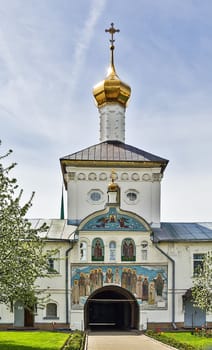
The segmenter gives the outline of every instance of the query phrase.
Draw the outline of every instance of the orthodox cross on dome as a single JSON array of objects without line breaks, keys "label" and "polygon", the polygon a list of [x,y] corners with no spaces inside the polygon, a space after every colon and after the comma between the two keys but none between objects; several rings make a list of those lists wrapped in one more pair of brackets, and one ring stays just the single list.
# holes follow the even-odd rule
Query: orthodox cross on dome
[{"label": "orthodox cross on dome", "polygon": [[114,40],[114,35],[116,32],[120,32],[120,30],[119,29],[115,29],[114,27],[114,23],[111,23],[111,27],[109,29],[105,29],[105,32],[109,32],[107,33],[111,34],[111,40],[110,38],[111,45],[110,50],[111,48],[111,64],[114,69],[114,58],[113,53],[115,46],[114,47],[115,38]]},{"label": "orthodox cross on dome", "polygon": [[114,27],[114,23],[111,23],[111,27],[109,29],[105,29],[105,32],[109,32],[111,35],[111,40],[110,38],[111,45],[111,49],[114,49],[114,47],[113,43],[115,42],[114,35],[116,32],[120,32],[120,31],[119,29],[115,29]]},{"label": "orthodox cross on dome", "polygon": [[116,178],[116,173],[114,169],[112,169],[111,173],[111,177],[113,184]]}]

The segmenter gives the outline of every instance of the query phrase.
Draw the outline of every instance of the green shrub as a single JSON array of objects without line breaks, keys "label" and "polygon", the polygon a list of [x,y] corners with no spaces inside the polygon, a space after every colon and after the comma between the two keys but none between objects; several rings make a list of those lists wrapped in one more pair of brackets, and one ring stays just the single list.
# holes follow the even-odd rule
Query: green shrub
[{"label": "green shrub", "polygon": [[76,332],[71,333],[70,338],[69,336],[67,343],[66,341],[66,345],[61,349],[66,350],[79,350],[83,349],[85,338],[85,334],[83,332],[79,331],[74,331]]}]

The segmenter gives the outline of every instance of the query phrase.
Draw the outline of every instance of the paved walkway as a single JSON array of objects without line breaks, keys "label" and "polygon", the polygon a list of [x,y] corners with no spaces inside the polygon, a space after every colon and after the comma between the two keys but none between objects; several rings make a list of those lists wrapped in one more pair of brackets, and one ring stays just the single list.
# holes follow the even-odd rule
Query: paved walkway
[{"label": "paved walkway", "polygon": [[125,334],[121,335],[116,334],[112,335],[104,334],[95,334],[90,333],[88,336],[87,350],[166,350],[171,348],[164,344],[158,342],[144,335],[137,335]]}]

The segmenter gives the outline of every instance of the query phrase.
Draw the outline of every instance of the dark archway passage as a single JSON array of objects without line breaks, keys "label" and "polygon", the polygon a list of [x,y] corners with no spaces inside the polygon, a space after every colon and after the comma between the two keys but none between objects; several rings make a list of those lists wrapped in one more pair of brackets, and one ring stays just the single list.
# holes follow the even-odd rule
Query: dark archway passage
[{"label": "dark archway passage", "polygon": [[111,330],[123,330],[138,329],[139,325],[139,307],[137,301],[133,295],[127,290],[117,286],[109,285],[98,289],[90,295],[85,305],[84,310],[85,329],[96,330],[94,331]]}]

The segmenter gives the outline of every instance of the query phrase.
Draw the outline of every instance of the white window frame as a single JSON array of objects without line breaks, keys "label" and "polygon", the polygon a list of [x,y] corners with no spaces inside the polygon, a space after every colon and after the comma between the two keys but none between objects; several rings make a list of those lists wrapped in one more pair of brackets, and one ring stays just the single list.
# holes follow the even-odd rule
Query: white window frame
[{"label": "white window frame", "polygon": [[[103,201],[104,203],[104,193],[99,189],[91,189],[87,194],[87,198],[88,202],[94,205],[98,205],[102,203]],[[99,194],[100,198],[97,200],[91,198],[92,194],[96,194],[94,193]]]},{"label": "white window frame", "polygon": [[[125,191],[125,194],[124,199],[126,203],[132,205],[136,205],[138,202],[140,198],[139,193],[136,189],[127,189],[129,190]],[[129,195],[132,194],[133,196],[133,193],[136,197],[135,200],[129,199]]]},{"label": "white window frame", "polygon": [[[80,248],[79,255],[79,259],[82,263],[83,262],[87,261],[88,257],[88,244],[85,240],[81,240],[83,241],[80,241],[79,250]],[[84,248],[83,246],[84,244]]]},{"label": "white window frame", "polygon": [[193,252],[193,261],[192,259],[193,267],[192,265],[193,269],[193,276],[197,276],[198,275],[198,271],[195,271],[198,267],[199,266],[203,265],[203,261],[206,255],[206,253],[199,252],[195,252],[194,254]]},{"label": "white window frame", "polygon": [[[116,261],[116,253],[117,245],[115,241],[113,240],[109,242],[109,261]],[[112,244],[114,244],[114,247],[111,247]],[[112,260],[113,255],[114,257]]]},{"label": "white window frame", "polygon": [[[59,319],[58,312],[58,303],[54,301],[51,301],[51,300],[46,304],[45,311],[45,315],[44,319],[49,320],[57,320]],[[49,304],[57,306],[56,307],[56,314],[48,314],[48,305],[51,305]]]},{"label": "white window frame", "polygon": [[147,261],[148,259],[148,242],[145,240],[144,239],[141,243],[141,260],[143,261]]},{"label": "white window frame", "polygon": [[[51,274],[59,274],[60,272],[60,252],[58,251],[57,253],[50,257],[49,257],[48,261],[49,267],[48,273]],[[50,266],[51,265],[53,266]]]}]

